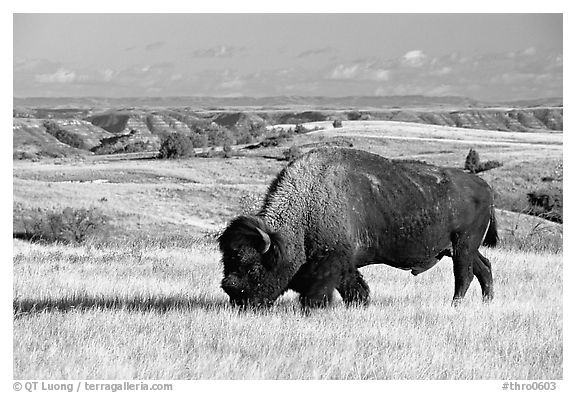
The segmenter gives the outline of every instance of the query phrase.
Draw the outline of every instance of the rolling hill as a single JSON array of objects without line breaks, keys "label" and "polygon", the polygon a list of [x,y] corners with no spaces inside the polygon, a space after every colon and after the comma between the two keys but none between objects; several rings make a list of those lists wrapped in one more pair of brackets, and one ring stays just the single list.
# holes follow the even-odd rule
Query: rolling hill
[{"label": "rolling hill", "polygon": [[[343,97],[337,98],[315,97],[229,98],[176,97],[172,98],[102,99],[91,98],[73,99],[14,98],[13,156],[17,158],[89,154],[94,151],[115,152],[109,145],[117,140],[110,137],[124,135],[124,147],[140,143],[140,147],[156,149],[163,134],[175,132],[190,135],[194,134],[225,133],[232,143],[245,143],[267,135],[265,126],[339,120],[379,120],[429,124],[461,128],[522,132],[561,132],[563,128],[563,109],[561,99],[549,99],[497,104],[484,103],[461,97],[437,97],[408,96],[404,97]],[[222,138],[212,138],[208,134],[208,145],[218,145]]]}]

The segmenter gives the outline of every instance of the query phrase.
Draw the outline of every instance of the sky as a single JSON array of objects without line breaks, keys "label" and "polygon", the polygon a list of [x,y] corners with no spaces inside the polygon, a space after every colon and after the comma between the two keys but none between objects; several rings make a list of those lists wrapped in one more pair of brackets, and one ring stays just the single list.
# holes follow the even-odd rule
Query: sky
[{"label": "sky", "polygon": [[89,96],[112,97],[169,96],[341,96],[406,95],[461,96],[490,101],[515,100],[563,96],[563,16],[558,14],[379,14],[13,14],[13,93],[15,97],[76,97]]}]

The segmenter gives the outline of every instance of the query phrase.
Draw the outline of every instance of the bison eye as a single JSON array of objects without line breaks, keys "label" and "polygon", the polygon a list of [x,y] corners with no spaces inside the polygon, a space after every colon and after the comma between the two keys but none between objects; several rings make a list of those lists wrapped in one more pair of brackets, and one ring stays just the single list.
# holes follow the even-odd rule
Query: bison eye
[{"label": "bison eye", "polygon": [[239,263],[241,260],[241,259],[238,254],[238,253],[234,252],[236,253],[231,253],[229,256],[229,260],[235,263]]}]

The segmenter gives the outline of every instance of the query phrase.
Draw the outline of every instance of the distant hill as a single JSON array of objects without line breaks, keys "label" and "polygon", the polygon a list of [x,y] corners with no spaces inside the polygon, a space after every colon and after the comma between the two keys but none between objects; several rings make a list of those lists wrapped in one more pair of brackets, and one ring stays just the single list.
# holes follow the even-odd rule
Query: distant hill
[{"label": "distant hill", "polygon": [[499,105],[484,103],[461,97],[398,96],[394,97],[336,97],[206,98],[189,97],[118,99],[81,98],[77,99],[56,98],[52,99],[36,98],[14,99],[13,149],[15,158],[31,158],[39,156],[55,156],[99,153],[104,154],[157,149],[164,133],[181,133],[193,138],[196,147],[221,146],[224,142],[240,144],[251,143],[268,136],[269,131],[266,126],[340,120],[383,120],[429,124],[455,127],[505,131],[534,132],[561,132],[563,128],[563,108],[561,99],[546,99],[504,103]]},{"label": "distant hill", "polygon": [[437,97],[433,96],[412,95],[408,96],[369,96],[323,97],[284,96],[276,97],[137,97],[115,98],[87,97],[78,98],[72,97],[48,98],[37,97],[21,98],[13,98],[14,108],[40,108],[38,107],[85,110],[92,108],[152,108],[187,107],[208,110],[214,110],[226,108],[299,109],[304,107],[316,109],[384,109],[417,108],[464,108],[515,107],[562,106],[562,98],[550,98],[505,102],[484,102],[465,97],[453,96]]},{"label": "distant hill", "polygon": [[39,157],[62,157],[78,155],[84,155],[86,151],[82,149],[76,148],[66,143],[62,142],[56,137],[48,132],[43,119],[23,119],[15,118],[13,121],[13,157],[19,159],[33,159]]}]

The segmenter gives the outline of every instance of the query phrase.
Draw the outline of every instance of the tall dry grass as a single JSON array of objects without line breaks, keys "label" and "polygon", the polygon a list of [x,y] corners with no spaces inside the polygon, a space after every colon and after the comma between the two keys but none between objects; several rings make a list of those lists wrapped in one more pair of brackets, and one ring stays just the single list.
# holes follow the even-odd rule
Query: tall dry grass
[{"label": "tall dry grass", "polygon": [[270,310],[241,312],[229,306],[224,292],[219,289],[220,267],[216,250],[209,245],[188,249],[171,249],[141,246],[128,249],[87,246],[37,245],[14,241],[14,379],[107,379],[111,378],[162,379],[325,379],[562,379],[562,254],[484,250],[494,265],[496,299],[491,305],[482,305],[478,283],[474,281],[462,307],[455,309],[450,306],[453,283],[450,259],[444,259],[432,270],[417,277],[386,266],[372,266],[362,269],[372,290],[372,302],[367,308],[346,308],[338,298],[330,308],[303,314],[293,293],[286,293]]}]

